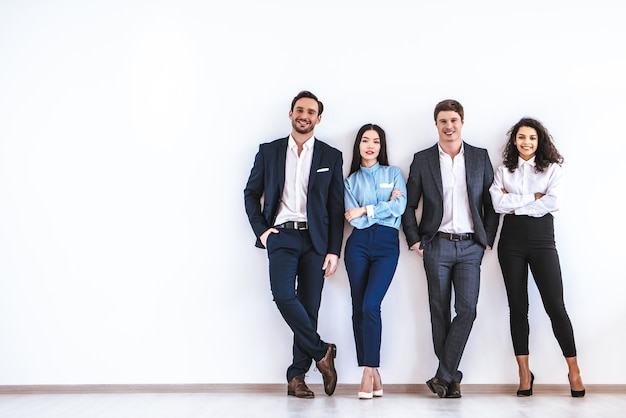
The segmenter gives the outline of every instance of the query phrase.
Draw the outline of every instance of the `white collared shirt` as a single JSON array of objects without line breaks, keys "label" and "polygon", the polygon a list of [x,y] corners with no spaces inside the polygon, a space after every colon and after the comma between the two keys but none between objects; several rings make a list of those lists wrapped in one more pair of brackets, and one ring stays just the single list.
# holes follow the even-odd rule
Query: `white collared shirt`
[{"label": "white collared shirt", "polygon": [[[495,170],[493,185],[489,188],[494,208],[497,213],[524,215],[535,217],[540,217],[558,210],[558,199],[562,174],[562,169],[559,164],[552,163],[542,172],[535,172],[535,156],[527,161],[518,157],[518,166],[512,174],[503,164]],[[544,196],[536,200],[534,194],[543,192]],[[507,193],[502,192],[504,188]]]},{"label": "white collared shirt", "polygon": [[471,214],[467,189],[464,152],[463,144],[460,151],[453,159],[448,153],[447,155],[438,144],[440,165],[443,189],[443,215],[439,231],[450,233],[474,233],[473,221]]},{"label": "white collared shirt", "polygon": [[285,182],[282,197],[275,224],[278,225],[288,221],[307,221],[307,191],[312,162],[313,148],[315,139],[313,136],[304,142],[301,154],[298,156],[298,145],[290,134],[286,155],[285,168]]}]

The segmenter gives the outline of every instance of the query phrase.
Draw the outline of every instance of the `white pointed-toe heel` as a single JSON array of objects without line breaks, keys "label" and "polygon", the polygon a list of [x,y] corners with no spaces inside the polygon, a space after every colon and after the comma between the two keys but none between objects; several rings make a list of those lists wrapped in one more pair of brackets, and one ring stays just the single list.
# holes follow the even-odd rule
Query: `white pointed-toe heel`
[{"label": "white pointed-toe heel", "polygon": [[383,397],[383,393],[382,382],[380,375],[377,368],[376,370],[375,368],[375,372],[378,376],[378,380],[380,381],[381,389],[379,390],[373,390],[373,397]]}]

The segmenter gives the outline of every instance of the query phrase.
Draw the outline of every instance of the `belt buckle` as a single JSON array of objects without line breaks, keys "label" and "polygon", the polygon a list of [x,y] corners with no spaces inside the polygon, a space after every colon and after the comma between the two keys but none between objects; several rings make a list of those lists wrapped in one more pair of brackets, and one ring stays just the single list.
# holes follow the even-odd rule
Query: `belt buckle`
[{"label": "belt buckle", "polygon": [[462,238],[460,234],[457,234],[451,233],[449,239],[454,242],[458,242],[462,241]]},{"label": "belt buckle", "polygon": [[306,222],[296,221],[294,221],[294,226],[296,230],[305,230],[306,228]]}]

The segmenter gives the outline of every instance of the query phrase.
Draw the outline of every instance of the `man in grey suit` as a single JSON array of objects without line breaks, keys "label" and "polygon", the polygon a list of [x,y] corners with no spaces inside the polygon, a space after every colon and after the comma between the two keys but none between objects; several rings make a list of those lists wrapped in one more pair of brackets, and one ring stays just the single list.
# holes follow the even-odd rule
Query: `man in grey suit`
[{"label": "man in grey suit", "polygon": [[[434,377],[426,382],[430,390],[441,398],[460,398],[462,373],[458,369],[476,314],[480,280],[480,267],[485,249],[493,247],[499,219],[493,208],[489,191],[493,178],[493,168],[486,150],[469,145],[463,141],[461,133],[464,122],[464,111],[460,103],[454,100],[444,100],[435,106],[434,116],[439,138],[437,144],[414,155],[407,183],[407,208],[402,220],[403,230],[410,249],[423,258],[428,287],[434,350],[439,360],[439,365]],[[418,225],[415,211],[422,198],[422,215]],[[451,314],[452,288],[454,292],[455,318]]]}]

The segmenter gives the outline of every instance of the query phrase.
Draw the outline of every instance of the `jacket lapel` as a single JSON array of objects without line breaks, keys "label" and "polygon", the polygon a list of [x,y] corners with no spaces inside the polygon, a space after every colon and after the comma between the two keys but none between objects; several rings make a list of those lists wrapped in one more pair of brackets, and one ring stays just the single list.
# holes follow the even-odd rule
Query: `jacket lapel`
[{"label": "jacket lapel", "polygon": [[439,156],[439,149],[436,143],[435,146],[431,148],[431,155],[428,160],[430,169],[436,185],[441,197],[443,198],[443,189],[441,172]]},{"label": "jacket lapel", "polygon": [[321,151],[319,141],[316,140],[314,143],[310,174],[309,173],[308,190],[308,195],[312,195],[311,190],[314,183],[317,172],[317,168],[319,167],[321,159]]},{"label": "jacket lapel", "polygon": [[285,180],[286,155],[288,143],[288,137],[282,140],[280,145],[277,150],[277,154],[276,159],[277,163],[277,167],[279,167],[278,174],[278,184],[279,196],[282,196]]},{"label": "jacket lapel", "polygon": [[464,143],[466,179],[468,194],[471,197],[475,188],[477,184],[475,175],[479,170],[477,160],[474,151],[471,147]]}]

